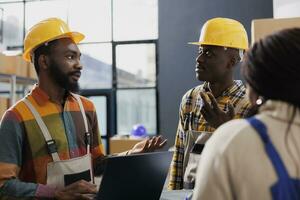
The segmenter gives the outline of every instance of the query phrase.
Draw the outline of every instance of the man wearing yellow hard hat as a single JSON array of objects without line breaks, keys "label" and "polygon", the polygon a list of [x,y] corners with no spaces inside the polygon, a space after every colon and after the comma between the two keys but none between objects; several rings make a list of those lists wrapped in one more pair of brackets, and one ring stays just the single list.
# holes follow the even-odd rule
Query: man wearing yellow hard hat
[{"label": "man wearing yellow hard hat", "polygon": [[[80,62],[81,54],[77,45],[85,37],[81,33],[71,31],[65,22],[57,18],[49,18],[38,23],[29,30],[24,41],[24,59],[34,64],[38,77],[38,82],[28,95],[11,107],[4,115],[0,127],[1,138],[0,153],[0,198],[14,199],[19,198],[44,198],[67,199],[92,199],[90,195],[96,193],[96,187],[94,183],[94,176],[101,173],[101,162],[104,156],[104,152],[100,137],[95,108],[92,102],[76,93],[79,88],[78,82],[83,68]],[[121,154],[141,153],[161,148],[165,143],[160,136],[155,138],[143,141],[139,143],[129,151]]]},{"label": "man wearing yellow hard hat", "polygon": [[199,81],[204,81],[204,83],[191,89],[183,96],[179,113],[179,121],[175,143],[175,150],[171,166],[169,186],[169,189],[193,189],[195,181],[195,174],[201,154],[205,144],[216,128],[225,122],[235,118],[245,117],[251,105],[245,97],[245,87],[241,81],[233,79],[234,67],[241,61],[244,52],[248,47],[248,40],[246,31],[242,24],[235,20],[227,18],[214,18],[207,21],[202,27],[199,42],[190,43],[199,46],[195,70],[196,76]]}]

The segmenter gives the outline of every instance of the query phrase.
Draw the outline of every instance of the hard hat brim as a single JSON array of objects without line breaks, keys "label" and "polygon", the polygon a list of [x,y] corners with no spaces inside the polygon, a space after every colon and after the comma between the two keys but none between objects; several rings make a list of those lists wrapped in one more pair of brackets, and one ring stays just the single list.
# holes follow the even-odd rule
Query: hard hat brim
[{"label": "hard hat brim", "polygon": [[188,42],[188,44],[195,45],[201,45],[203,43],[197,42]]},{"label": "hard hat brim", "polygon": [[58,37],[54,38],[51,38],[51,40],[46,40],[44,41],[38,46],[33,49],[27,49],[23,54],[23,59],[28,62],[31,62],[31,52],[32,52],[39,47],[44,44],[51,41],[63,38],[70,38],[77,44],[85,38],[85,35],[79,32],[68,32],[64,34],[63,34]]},{"label": "hard hat brim", "polygon": [[222,47],[226,47],[230,48],[239,49],[247,50],[248,48],[243,46],[242,48],[242,46],[239,48],[235,46],[231,46],[227,45],[229,46],[224,46],[216,44],[201,42],[188,42],[188,44],[193,45],[198,45],[196,46],[205,45],[218,46]]},{"label": "hard hat brim", "polygon": [[202,42],[188,42],[188,44],[200,46],[201,45],[206,45],[217,46],[224,47],[222,46],[217,44]]}]

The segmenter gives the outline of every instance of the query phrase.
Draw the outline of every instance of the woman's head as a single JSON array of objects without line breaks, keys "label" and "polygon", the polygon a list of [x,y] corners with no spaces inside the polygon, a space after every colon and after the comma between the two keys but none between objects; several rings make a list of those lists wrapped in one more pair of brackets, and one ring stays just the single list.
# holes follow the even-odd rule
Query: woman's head
[{"label": "woman's head", "polygon": [[[274,33],[255,43],[251,49],[247,52],[242,67],[242,72],[248,84],[257,96],[261,96],[265,99],[271,99],[284,101],[300,107],[300,33],[300,28],[293,28],[291,29],[287,29]],[[254,97],[250,97],[250,99]]]}]

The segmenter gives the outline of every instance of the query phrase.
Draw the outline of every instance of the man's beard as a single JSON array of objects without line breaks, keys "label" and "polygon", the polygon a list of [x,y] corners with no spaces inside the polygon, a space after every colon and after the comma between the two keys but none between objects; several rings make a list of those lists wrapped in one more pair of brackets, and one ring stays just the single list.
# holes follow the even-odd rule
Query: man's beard
[{"label": "man's beard", "polygon": [[79,86],[78,82],[72,83],[71,81],[70,83],[70,78],[69,78],[72,74],[72,72],[67,74],[63,73],[61,70],[59,65],[52,60],[51,63],[49,70],[50,75],[53,79],[59,86],[63,88],[67,91],[73,92],[74,93],[78,93],[79,91]]}]

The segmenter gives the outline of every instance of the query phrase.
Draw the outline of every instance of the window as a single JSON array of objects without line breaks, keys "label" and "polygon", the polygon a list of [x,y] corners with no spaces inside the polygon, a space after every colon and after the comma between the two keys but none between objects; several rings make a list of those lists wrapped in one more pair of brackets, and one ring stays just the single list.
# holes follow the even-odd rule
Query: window
[{"label": "window", "polygon": [[125,89],[117,91],[117,110],[118,134],[125,135],[130,133],[133,126],[137,124],[142,124],[146,128],[148,135],[155,135],[157,132],[156,122],[157,118],[156,107],[156,98],[155,89]]},{"label": "window", "polygon": [[85,89],[108,88],[112,88],[112,51],[112,47],[111,43],[102,43],[98,44],[97,43],[93,44],[80,44],[79,47],[82,54],[81,61],[83,66],[82,75],[80,79],[80,85],[81,89]]},{"label": "window", "polygon": [[23,45],[24,23],[23,25],[24,20],[23,13],[24,4],[22,3],[8,3],[4,4],[0,3],[0,19],[1,17],[0,25],[1,29],[0,30],[0,40],[1,50],[11,49],[15,49],[15,48]]},{"label": "window", "polygon": [[108,139],[107,134],[107,98],[104,96],[92,96],[88,98],[94,103],[97,114],[97,118],[101,136],[103,145],[107,152],[108,147],[107,142]]},{"label": "window", "polygon": [[156,71],[155,44],[151,43],[147,44],[126,44],[116,46],[116,56],[117,76],[118,86],[119,88],[126,87],[154,87],[156,79]]},{"label": "window", "polygon": [[68,18],[67,11],[67,1],[65,0],[54,0],[50,1],[34,1],[25,3],[25,26],[26,32],[28,31],[30,27],[31,27],[38,22],[44,19],[52,17],[56,17],[60,18],[65,21],[67,21],[67,16]]},{"label": "window", "polygon": [[137,40],[141,40],[156,39],[158,38],[158,0],[113,0],[113,20],[114,18],[113,29],[114,30],[113,39],[116,41]]},{"label": "window", "polygon": [[85,34],[86,38],[85,37],[84,42],[111,42],[112,38],[111,29],[111,0],[70,0],[69,3],[68,22],[71,27],[75,30],[77,30]]}]

